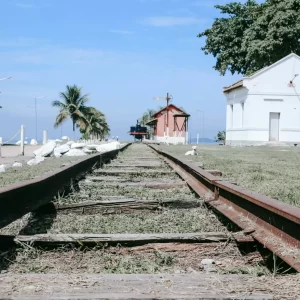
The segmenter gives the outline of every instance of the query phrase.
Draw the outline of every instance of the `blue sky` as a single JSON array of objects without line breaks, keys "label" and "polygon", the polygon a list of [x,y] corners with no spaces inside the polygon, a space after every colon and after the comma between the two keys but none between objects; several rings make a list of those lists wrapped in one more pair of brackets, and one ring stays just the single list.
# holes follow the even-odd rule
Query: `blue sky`
[{"label": "blue sky", "polygon": [[[205,41],[197,38],[197,34],[210,26],[218,13],[213,4],[228,2],[220,0],[41,0],[1,0],[0,39],[0,77],[13,76],[10,80],[0,82],[0,103],[3,107],[0,111],[0,136],[9,138],[18,130],[21,124],[26,125],[26,136],[34,138],[35,130],[34,108],[27,107],[34,105],[34,97],[44,96],[48,98],[38,100],[38,117],[39,139],[41,139],[43,129],[48,129],[50,138],[60,138],[62,129],[54,130],[53,125],[57,110],[51,107],[51,101],[59,99],[59,92],[64,91],[66,85],[76,84],[83,87],[83,92],[90,93],[90,105],[94,106],[106,113],[111,129],[111,134],[125,139],[130,126],[135,124],[136,119],[148,108],[156,108],[164,103],[151,100],[155,96],[164,96],[168,91],[173,97],[173,103],[186,109],[192,116],[190,126],[193,135],[202,130],[199,110],[205,112],[205,137],[213,137],[217,131],[225,129],[225,98],[222,94],[222,87],[232,83],[240,77],[229,75],[222,77],[212,67],[215,61],[213,57],[205,55],[200,49]],[[72,135],[71,123],[67,122],[62,126],[63,135]]]}]

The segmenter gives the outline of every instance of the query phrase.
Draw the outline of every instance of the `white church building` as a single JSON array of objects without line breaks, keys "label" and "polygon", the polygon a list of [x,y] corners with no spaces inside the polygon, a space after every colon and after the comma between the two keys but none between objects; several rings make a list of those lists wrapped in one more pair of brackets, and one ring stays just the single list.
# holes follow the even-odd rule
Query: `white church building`
[{"label": "white church building", "polygon": [[238,82],[224,88],[223,91],[227,99],[226,128],[226,145],[252,145],[275,144],[300,144],[300,75],[300,57],[295,54],[290,54],[276,63],[257,72],[251,76],[245,77]]}]

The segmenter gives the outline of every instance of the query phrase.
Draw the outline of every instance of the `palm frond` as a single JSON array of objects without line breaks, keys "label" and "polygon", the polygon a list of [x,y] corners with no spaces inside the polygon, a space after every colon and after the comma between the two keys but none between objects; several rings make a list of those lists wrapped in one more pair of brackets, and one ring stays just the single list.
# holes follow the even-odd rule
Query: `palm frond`
[{"label": "palm frond", "polygon": [[55,100],[52,102],[52,106],[54,107],[58,107],[62,109],[65,109],[66,107],[67,106],[63,103],[57,100]]},{"label": "palm frond", "polygon": [[54,124],[54,128],[56,128],[60,126],[63,122],[67,120],[68,116],[68,112],[64,110],[65,111],[62,111],[57,115],[56,120]]}]

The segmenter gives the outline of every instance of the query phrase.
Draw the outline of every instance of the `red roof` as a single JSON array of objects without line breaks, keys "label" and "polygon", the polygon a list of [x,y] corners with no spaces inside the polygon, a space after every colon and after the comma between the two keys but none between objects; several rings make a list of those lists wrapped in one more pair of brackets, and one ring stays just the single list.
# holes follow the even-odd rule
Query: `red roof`
[{"label": "red roof", "polygon": [[[169,104],[168,108],[170,109],[172,107],[176,109],[180,112],[184,114],[187,113],[173,104]],[[163,108],[159,111],[155,113],[152,117],[155,118],[159,115],[157,114],[159,114],[167,109],[167,106]]]}]

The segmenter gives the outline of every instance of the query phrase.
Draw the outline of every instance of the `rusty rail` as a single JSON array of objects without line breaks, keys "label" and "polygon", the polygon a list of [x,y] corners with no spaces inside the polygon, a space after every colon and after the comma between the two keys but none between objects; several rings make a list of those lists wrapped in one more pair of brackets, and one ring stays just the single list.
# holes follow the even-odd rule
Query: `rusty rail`
[{"label": "rusty rail", "polygon": [[248,190],[219,179],[216,177],[179,157],[171,155],[167,152],[161,151],[149,145],[155,151],[163,157],[177,172],[198,195],[203,198],[206,204],[226,217],[240,228],[250,235],[297,271],[300,272],[300,209],[296,207],[283,203],[271,198]]},{"label": "rusty rail", "polygon": [[79,162],[76,162],[62,168],[30,180],[25,181],[6,187],[0,188],[0,228],[5,226],[26,214],[37,209],[39,207],[53,200],[53,198],[60,191],[69,189],[71,182],[74,184],[85,175],[87,171],[91,169],[96,165],[100,165],[117,156],[118,152],[123,150],[131,144],[128,144],[118,150],[113,150],[105,153],[92,155]]}]

